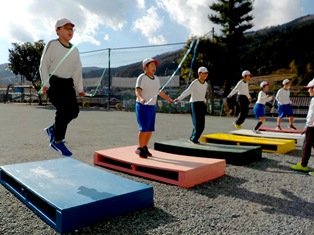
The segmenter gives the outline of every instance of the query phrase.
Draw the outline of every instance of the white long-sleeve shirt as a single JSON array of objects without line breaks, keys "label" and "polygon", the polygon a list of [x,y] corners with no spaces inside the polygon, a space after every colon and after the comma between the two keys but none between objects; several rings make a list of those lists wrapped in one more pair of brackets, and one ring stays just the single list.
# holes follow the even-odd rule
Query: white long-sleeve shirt
[{"label": "white long-sleeve shirt", "polygon": [[234,95],[236,94],[239,95],[243,95],[247,96],[250,101],[251,99],[251,95],[250,97],[248,82],[245,82],[242,78],[236,85],[233,89],[228,96],[228,98],[230,98]]},{"label": "white long-sleeve shirt", "polygon": [[283,88],[280,88],[277,93],[275,98],[279,105],[284,105],[289,104],[291,103],[290,96],[290,91]]},{"label": "white long-sleeve shirt", "polygon": [[258,95],[258,97],[256,103],[265,105],[267,101],[268,102],[272,100],[272,97],[267,95],[264,91],[261,90]]},{"label": "white long-sleeve shirt", "polygon": [[[42,86],[49,87],[49,80],[52,75],[66,79],[72,78],[74,83],[74,87],[77,93],[83,92],[82,66],[78,49],[76,47],[71,49],[71,47],[66,47],[59,42],[59,40],[55,39],[47,43],[42,54],[39,70],[42,81]],[[69,49],[71,51],[68,55]],[[71,44],[72,47],[75,46]],[[61,64],[58,66],[59,62]]]},{"label": "white long-sleeve shirt", "polygon": [[309,107],[309,108],[306,119],[306,127],[314,127],[314,97],[312,97]]},{"label": "white long-sleeve shirt", "polygon": [[202,101],[206,102],[206,91],[207,93],[208,84],[209,83],[205,82],[203,84],[198,80],[200,79],[194,79],[196,80],[192,81],[188,88],[182,92],[180,96],[177,99],[181,101],[182,100],[188,96],[191,95],[189,102],[195,102]]}]

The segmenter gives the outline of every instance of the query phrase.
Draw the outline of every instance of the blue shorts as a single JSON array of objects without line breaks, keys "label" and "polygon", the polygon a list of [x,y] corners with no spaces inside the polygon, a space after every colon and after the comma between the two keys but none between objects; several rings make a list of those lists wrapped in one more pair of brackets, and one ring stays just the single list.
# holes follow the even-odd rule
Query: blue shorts
[{"label": "blue shorts", "polygon": [[154,105],[144,105],[140,103],[136,102],[136,108],[135,106],[137,120],[139,129],[139,131],[144,132],[150,132],[155,131],[155,127],[156,111],[156,106]]},{"label": "blue shorts", "polygon": [[288,116],[288,117],[293,116],[293,112],[290,104],[287,104],[283,105],[279,105],[278,108],[278,117],[282,118]]},{"label": "blue shorts", "polygon": [[257,103],[256,103],[253,110],[255,115],[257,118],[264,117],[265,117],[265,105]]}]

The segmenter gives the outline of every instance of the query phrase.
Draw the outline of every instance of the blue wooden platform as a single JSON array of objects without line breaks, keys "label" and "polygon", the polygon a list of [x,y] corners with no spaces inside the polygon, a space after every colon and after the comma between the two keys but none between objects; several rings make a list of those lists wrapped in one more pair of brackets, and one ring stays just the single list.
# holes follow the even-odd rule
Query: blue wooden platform
[{"label": "blue wooden platform", "polygon": [[130,180],[76,160],[72,158],[63,158],[59,159],[0,166],[0,183],[30,208],[48,224],[60,233],[72,231],[95,223],[111,217],[120,215],[153,206],[153,189],[151,186]]}]

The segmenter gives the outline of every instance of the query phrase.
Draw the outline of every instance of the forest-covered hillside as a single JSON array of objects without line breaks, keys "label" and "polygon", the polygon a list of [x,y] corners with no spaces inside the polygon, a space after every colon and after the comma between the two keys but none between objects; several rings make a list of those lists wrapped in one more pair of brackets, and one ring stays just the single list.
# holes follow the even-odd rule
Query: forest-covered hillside
[{"label": "forest-covered hillside", "polygon": [[258,75],[266,75],[280,69],[290,69],[298,74],[298,76],[302,78],[304,84],[313,77],[314,59],[314,15],[308,15],[303,17],[302,17],[285,24],[247,33],[246,37],[247,39],[245,46],[241,50],[241,59],[242,63],[252,70]]}]

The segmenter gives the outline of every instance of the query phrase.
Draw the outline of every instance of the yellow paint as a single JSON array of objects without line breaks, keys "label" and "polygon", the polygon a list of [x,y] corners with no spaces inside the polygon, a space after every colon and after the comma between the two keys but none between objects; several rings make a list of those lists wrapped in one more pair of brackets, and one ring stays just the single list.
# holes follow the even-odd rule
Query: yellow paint
[{"label": "yellow paint", "polygon": [[223,145],[224,144],[248,145],[253,145],[260,146],[262,147],[262,151],[267,152],[283,153],[283,154],[291,151],[295,149],[296,148],[294,140],[290,140],[271,138],[254,137],[248,136],[244,136],[236,135],[225,133],[211,133],[213,134],[209,134],[203,135],[201,136],[200,141],[210,143],[215,141],[212,140],[221,141]]}]

